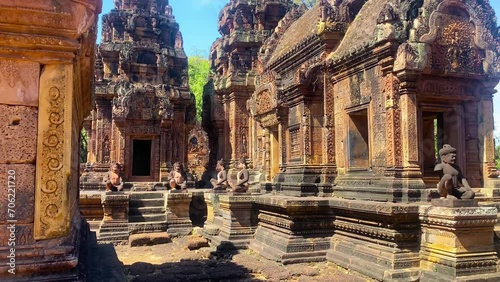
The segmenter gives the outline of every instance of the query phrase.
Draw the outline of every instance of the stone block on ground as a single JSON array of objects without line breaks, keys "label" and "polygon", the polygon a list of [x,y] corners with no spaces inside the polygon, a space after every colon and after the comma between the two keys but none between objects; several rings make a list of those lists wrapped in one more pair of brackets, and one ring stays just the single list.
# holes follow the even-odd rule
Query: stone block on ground
[{"label": "stone block on ground", "polygon": [[189,250],[194,250],[199,249],[203,247],[209,247],[209,245],[208,240],[200,236],[193,236],[189,238],[187,247],[188,247]]},{"label": "stone block on ground", "polygon": [[149,233],[135,234],[130,236],[129,239],[129,245],[132,247],[136,246],[153,245],[168,243],[172,242],[171,241],[170,235],[166,232],[160,232],[156,233]]}]

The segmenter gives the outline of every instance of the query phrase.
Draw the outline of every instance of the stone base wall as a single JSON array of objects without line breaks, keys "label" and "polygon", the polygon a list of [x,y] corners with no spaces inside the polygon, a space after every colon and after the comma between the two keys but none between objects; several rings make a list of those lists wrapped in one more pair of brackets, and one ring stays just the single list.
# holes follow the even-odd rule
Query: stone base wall
[{"label": "stone base wall", "polygon": [[425,188],[425,184],[421,178],[396,178],[372,175],[374,173],[366,171],[348,175],[344,175],[338,176],[335,182],[335,190],[333,196],[347,199],[351,199],[386,202],[398,202],[402,203],[411,202],[425,202],[431,199],[436,189]]},{"label": "stone base wall", "polygon": [[[19,243],[15,248],[15,274],[9,273],[10,267],[6,261],[0,265],[0,281],[79,281],[84,278],[88,270],[86,267],[86,255],[87,245],[91,239],[89,236],[89,227],[86,221],[80,217],[74,217],[70,235],[61,238],[38,241],[34,241],[32,235],[26,232],[25,226],[16,226],[16,235],[19,236]],[[7,258],[10,254],[8,249],[0,246],[0,254],[1,258]]]},{"label": "stone base wall", "polygon": [[310,198],[304,199],[284,196],[272,195],[265,195],[256,198],[256,203],[259,213],[259,223],[254,237],[250,243],[250,249],[267,258],[281,262],[285,264],[303,262],[322,261],[326,260],[326,252],[330,247],[330,239],[334,231],[333,227],[334,216],[331,212],[329,207],[328,200],[320,198]]},{"label": "stone base wall", "polygon": [[383,203],[340,199],[330,200],[330,205],[335,216],[335,232],[331,242],[331,248],[327,254],[328,260],[348,269],[352,269],[379,280],[390,279],[411,278],[419,275],[419,234],[418,205]]}]

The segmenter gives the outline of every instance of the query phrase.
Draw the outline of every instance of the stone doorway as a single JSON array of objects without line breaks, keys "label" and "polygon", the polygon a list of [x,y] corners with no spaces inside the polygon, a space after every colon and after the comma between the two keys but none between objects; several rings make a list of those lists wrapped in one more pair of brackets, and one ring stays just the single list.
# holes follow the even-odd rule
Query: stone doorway
[{"label": "stone doorway", "polygon": [[438,150],[443,147],[444,142],[443,121],[443,112],[437,112],[423,111],[421,119],[421,131],[422,135],[421,140],[421,157],[420,155],[421,162],[420,166],[422,170],[422,174],[424,178],[431,178],[436,176],[434,169],[435,165],[440,162]]},{"label": "stone doorway", "polygon": [[419,140],[419,163],[424,181],[427,188],[435,188],[436,184],[439,180],[437,173],[434,172],[435,165],[441,162],[438,151],[445,144],[450,144],[457,149],[457,163],[466,177],[467,173],[465,141],[463,114],[463,107],[460,105],[456,105],[446,108],[442,106],[425,104],[420,106],[419,119]]},{"label": "stone doorway", "polygon": [[152,171],[152,139],[132,139],[132,152],[131,157],[132,161],[131,180],[135,181],[140,180],[144,181],[147,180],[153,180]]}]

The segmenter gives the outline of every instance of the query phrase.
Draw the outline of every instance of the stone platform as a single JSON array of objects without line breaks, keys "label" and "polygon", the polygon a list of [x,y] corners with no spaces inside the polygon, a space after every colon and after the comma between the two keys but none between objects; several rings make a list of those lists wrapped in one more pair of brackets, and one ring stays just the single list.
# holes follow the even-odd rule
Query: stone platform
[{"label": "stone platform", "polygon": [[259,222],[254,238],[250,241],[250,249],[267,258],[278,261],[284,264],[292,263],[322,261],[326,260],[326,253],[330,246],[330,238],[333,234],[334,230],[333,226],[334,217],[330,210],[328,199],[315,197],[301,198],[265,194],[267,195],[255,197],[256,208],[260,211],[258,216]]},{"label": "stone platform", "polygon": [[420,275],[419,266],[420,262],[419,253],[419,236],[420,232],[418,218],[419,206],[415,204],[401,204],[382,202],[339,199],[331,199],[329,203],[335,218],[335,233],[331,239],[331,248],[327,253],[327,259],[345,268],[352,269],[378,280],[404,280],[413,281]]}]

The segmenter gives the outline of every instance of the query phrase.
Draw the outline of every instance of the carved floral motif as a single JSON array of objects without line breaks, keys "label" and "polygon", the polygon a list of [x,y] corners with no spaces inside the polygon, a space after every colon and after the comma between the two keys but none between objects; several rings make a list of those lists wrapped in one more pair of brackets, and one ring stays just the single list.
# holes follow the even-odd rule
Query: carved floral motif
[{"label": "carved floral motif", "polygon": [[[48,73],[57,74],[53,77],[42,77],[42,88],[46,93],[46,100],[41,101],[39,108],[40,112],[39,131],[41,132],[37,151],[37,178],[36,187],[35,234],[35,238],[53,238],[65,235],[68,231],[69,222],[66,220],[69,216],[66,204],[67,190],[70,183],[63,166],[68,158],[66,151],[71,145],[67,139],[65,128],[65,117],[67,109],[65,105],[67,97],[67,90],[71,83],[71,77],[64,67],[55,67]],[[66,126],[71,126],[67,120]]]}]

